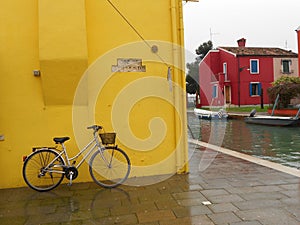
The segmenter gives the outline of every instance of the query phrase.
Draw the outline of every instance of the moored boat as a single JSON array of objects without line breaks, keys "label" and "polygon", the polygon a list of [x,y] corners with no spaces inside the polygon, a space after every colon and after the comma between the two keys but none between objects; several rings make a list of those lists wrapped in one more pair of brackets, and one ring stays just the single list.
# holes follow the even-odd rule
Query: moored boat
[{"label": "moored boat", "polygon": [[297,114],[295,117],[273,116],[271,115],[269,116],[265,116],[259,115],[255,116],[256,111],[254,110],[251,111],[250,116],[245,118],[245,121],[246,123],[263,125],[278,126],[291,126],[300,125],[299,115],[300,111],[300,107]]},{"label": "moored boat", "polygon": [[223,109],[218,110],[220,111],[213,111],[201,109],[195,108],[194,110],[194,114],[200,119],[209,119],[207,120],[216,119],[227,119],[228,117],[228,113]]},{"label": "moored boat", "polygon": [[280,126],[292,126],[300,124],[300,120],[298,118],[290,117],[272,116],[256,116],[254,117],[246,117],[245,120],[246,123],[255,124],[265,125]]}]

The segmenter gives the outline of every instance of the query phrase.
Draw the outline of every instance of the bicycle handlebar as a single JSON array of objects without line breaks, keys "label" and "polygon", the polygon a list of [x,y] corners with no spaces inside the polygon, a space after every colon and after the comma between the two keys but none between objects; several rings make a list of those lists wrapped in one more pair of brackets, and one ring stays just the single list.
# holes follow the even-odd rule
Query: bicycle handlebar
[{"label": "bicycle handlebar", "polygon": [[87,129],[94,129],[92,130],[97,131],[103,128],[102,126],[94,125],[87,127]]}]

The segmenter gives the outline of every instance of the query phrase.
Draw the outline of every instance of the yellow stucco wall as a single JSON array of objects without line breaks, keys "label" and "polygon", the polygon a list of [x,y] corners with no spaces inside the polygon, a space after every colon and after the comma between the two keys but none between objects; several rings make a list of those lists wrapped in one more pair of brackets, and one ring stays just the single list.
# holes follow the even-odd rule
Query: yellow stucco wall
[{"label": "yellow stucco wall", "polygon": [[[25,186],[22,176],[22,156],[30,153],[32,146],[53,146],[52,136],[70,136],[71,140],[66,143],[71,155],[77,153],[79,148],[91,137],[85,127],[94,123],[103,125],[107,131],[115,130],[118,134],[117,144],[128,153],[133,165],[131,176],[147,176],[159,174],[171,174],[177,172],[187,172],[187,152],[186,129],[184,60],[183,59],[182,2],[178,0],[134,0],[130,1],[120,0],[112,1],[126,19],[126,21],[108,1],[90,0],[12,0],[3,2],[0,11],[0,50],[1,54],[0,65],[0,134],[2,139],[0,143],[0,170],[5,171],[0,182],[0,188]],[[145,71],[136,71],[126,72],[114,71],[118,64],[127,60],[140,61]],[[79,176],[76,181],[91,181],[86,164],[79,169]],[[33,70],[40,70],[41,76],[33,76]],[[167,82],[168,70],[173,82]],[[133,29],[127,22],[134,26],[139,35]]]}]

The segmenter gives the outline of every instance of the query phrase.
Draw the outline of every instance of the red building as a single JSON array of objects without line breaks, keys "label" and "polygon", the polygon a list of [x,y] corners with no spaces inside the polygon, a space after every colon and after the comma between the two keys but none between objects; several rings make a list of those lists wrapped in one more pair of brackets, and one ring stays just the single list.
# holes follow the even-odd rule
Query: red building
[{"label": "red building", "polygon": [[283,75],[294,76],[299,76],[298,69],[298,55],[290,51],[277,48],[268,48],[246,47],[246,39],[243,38],[238,41],[238,47],[220,47],[215,50],[211,50],[201,62],[199,66],[200,106],[216,106],[233,105],[238,106],[268,104],[269,100],[267,93],[267,89],[271,86],[271,82]]}]

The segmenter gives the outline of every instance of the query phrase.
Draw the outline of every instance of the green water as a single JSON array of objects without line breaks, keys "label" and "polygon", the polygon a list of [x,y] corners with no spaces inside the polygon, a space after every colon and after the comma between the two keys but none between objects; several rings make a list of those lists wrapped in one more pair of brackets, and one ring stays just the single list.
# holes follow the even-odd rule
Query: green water
[{"label": "green water", "polygon": [[195,137],[202,141],[220,146],[267,160],[291,167],[300,168],[300,127],[278,127],[257,125],[247,124],[242,120],[212,121],[199,119],[192,113],[188,113],[188,122],[192,130]]}]

